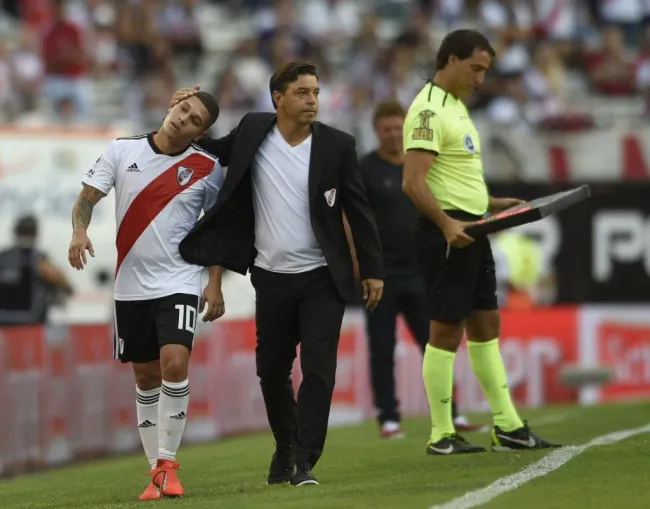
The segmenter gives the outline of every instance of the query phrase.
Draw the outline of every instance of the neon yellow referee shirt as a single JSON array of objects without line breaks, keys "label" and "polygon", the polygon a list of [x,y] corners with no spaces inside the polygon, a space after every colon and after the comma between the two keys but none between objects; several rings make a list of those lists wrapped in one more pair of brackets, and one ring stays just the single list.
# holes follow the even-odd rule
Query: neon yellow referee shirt
[{"label": "neon yellow referee shirt", "polygon": [[481,160],[481,147],[479,135],[463,102],[457,99],[438,86],[430,82],[419,93],[410,106],[405,120],[403,132],[404,150],[421,149],[436,152],[436,157],[426,176],[426,181],[431,191],[443,210],[460,210],[480,217],[487,212],[489,197]]}]

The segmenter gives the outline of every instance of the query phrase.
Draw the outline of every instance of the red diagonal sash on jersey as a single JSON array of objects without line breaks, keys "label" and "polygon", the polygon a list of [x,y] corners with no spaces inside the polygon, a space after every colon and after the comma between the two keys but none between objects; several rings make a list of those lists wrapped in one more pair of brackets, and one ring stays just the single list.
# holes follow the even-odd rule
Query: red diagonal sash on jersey
[{"label": "red diagonal sash on jersey", "polygon": [[117,234],[116,242],[117,250],[117,259],[116,276],[123,261],[137,240],[156,217],[176,195],[196,182],[210,174],[214,167],[214,161],[200,154],[193,153],[166,170],[153,180],[137,195],[130,205],[121,221]]}]

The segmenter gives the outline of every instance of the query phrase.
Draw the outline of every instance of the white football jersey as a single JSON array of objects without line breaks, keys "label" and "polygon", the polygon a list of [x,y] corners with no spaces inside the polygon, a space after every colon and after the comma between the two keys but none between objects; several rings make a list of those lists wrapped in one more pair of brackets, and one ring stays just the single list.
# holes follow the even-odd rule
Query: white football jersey
[{"label": "white football jersey", "polygon": [[97,160],[82,182],[106,194],[115,187],[117,233],[116,237],[117,259],[114,294],[115,300],[141,300],[158,298],[177,293],[201,294],[201,266],[189,264],[181,258],[178,247],[180,243],[197,222],[202,210],[208,210],[215,202],[223,181],[223,171],[216,157],[193,144],[181,153],[169,155],[162,153],[153,142],[153,134],[127,138],[119,138],[111,142],[104,154]]}]

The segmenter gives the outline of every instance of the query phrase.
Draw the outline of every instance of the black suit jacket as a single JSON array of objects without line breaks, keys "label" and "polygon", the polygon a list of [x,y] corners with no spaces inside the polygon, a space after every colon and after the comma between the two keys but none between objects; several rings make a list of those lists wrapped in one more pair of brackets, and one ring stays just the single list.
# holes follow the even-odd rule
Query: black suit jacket
[{"label": "black suit jacket", "polygon": [[[343,208],[351,227],[357,253],[361,279],[384,279],[383,259],[379,237],[372,210],[369,205],[359,170],[354,138],[350,135],[319,122],[314,122],[309,172],[309,189],[311,225],[341,297],[348,302],[355,299],[355,282],[353,276],[353,267],[342,219]],[[244,276],[253,264],[256,255],[254,232],[255,222],[250,169],[257,151],[276,122],[275,113],[248,113],[230,134],[217,140],[205,139],[198,143],[205,150],[219,157],[221,165],[229,167],[216,203],[200,220],[181,243],[179,248],[181,256],[189,263],[205,266],[218,265]],[[325,193],[336,188],[336,196],[333,206],[328,205]]]}]

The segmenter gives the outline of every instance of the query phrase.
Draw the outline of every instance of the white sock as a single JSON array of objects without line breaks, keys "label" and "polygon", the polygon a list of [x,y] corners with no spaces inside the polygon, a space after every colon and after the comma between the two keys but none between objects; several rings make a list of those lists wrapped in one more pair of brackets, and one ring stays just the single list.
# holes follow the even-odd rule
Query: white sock
[{"label": "white sock", "polygon": [[189,382],[187,379],[181,382],[169,382],[163,380],[158,411],[158,459],[164,459],[175,460],[176,454],[179,447],[186,422],[189,399]]},{"label": "white sock", "polygon": [[159,442],[157,422],[158,422],[158,411],[161,388],[160,387],[149,390],[142,390],[136,386],[136,403],[138,424],[138,428],[144,451],[150,464],[152,469],[156,466],[158,452]]}]

